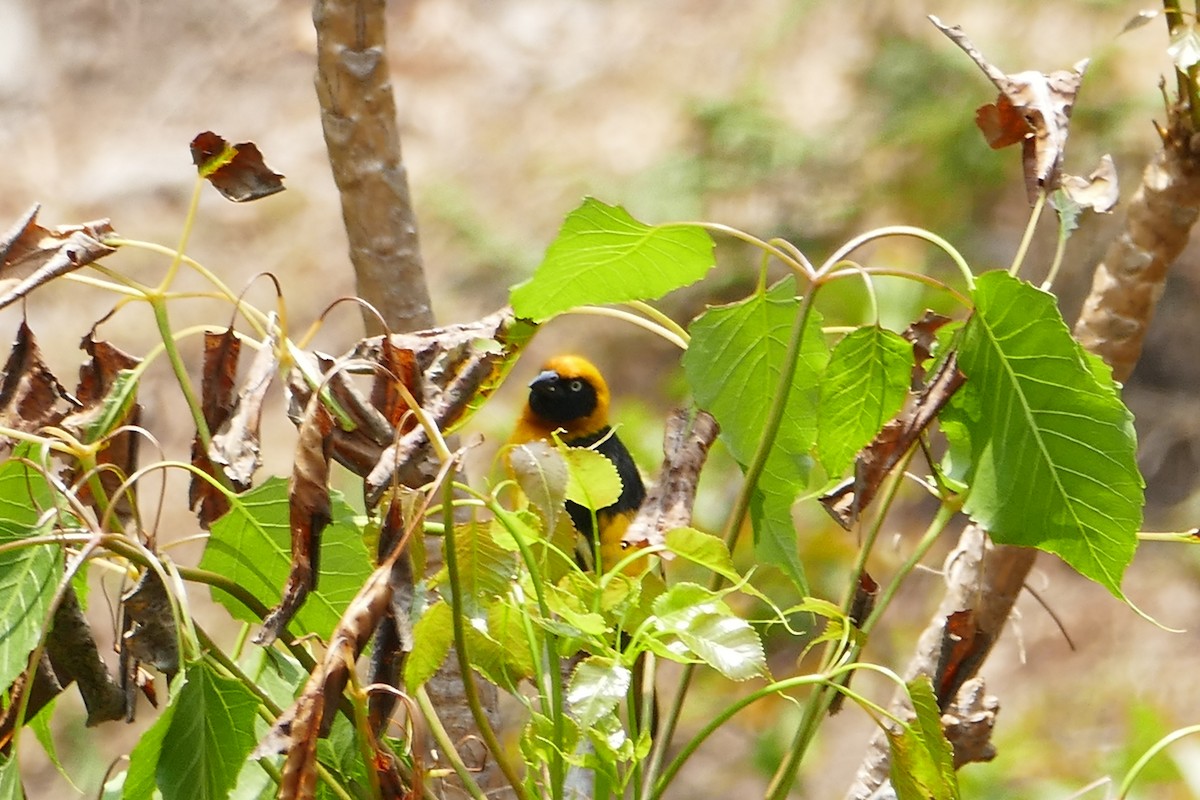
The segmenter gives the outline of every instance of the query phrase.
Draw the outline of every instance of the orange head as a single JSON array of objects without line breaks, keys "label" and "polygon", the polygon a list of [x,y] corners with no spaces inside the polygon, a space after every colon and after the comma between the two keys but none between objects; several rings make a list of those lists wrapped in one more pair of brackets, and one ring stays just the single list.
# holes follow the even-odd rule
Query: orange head
[{"label": "orange head", "polygon": [[529,386],[530,392],[515,439],[526,441],[549,438],[553,431],[561,429],[566,432],[562,437],[569,444],[571,440],[597,433],[608,425],[610,394],[608,387],[598,370],[591,362],[579,356],[564,355],[549,359]]}]

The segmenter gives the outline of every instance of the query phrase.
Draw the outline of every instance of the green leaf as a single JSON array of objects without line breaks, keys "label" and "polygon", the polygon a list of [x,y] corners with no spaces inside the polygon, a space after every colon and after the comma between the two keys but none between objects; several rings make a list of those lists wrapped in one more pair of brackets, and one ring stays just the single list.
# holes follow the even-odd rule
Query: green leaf
[{"label": "green leaf", "polygon": [[898,800],[957,800],[960,794],[953,762],[952,750],[942,731],[937,703],[927,676],[906,684],[917,713],[917,720],[898,729],[886,728],[890,749],[890,775]]},{"label": "green leaf", "polygon": [[403,670],[403,678],[407,692],[412,694],[435,674],[445,660],[453,643],[453,630],[452,609],[446,601],[438,601],[427,608],[413,626],[413,648],[405,660]]},{"label": "green leaf", "polygon": [[259,702],[256,696],[239,681],[221,676],[203,662],[195,662],[187,667],[187,681],[172,704],[177,707],[163,738],[154,777],[164,799],[216,800],[228,796],[243,765],[256,743],[254,728]]},{"label": "green leaf", "polygon": [[83,790],[76,786],[61,761],[54,741],[52,720],[57,704],[58,697],[55,697],[46,704],[28,724],[49,759],[61,777],[65,780],[78,792],[82,794]]},{"label": "green leaf", "polygon": [[489,608],[485,625],[475,624],[466,627],[467,652],[472,665],[486,680],[511,692],[517,692],[520,680],[533,676],[535,669],[532,653],[525,624],[525,613],[507,603],[499,602]]},{"label": "green leaf", "polygon": [[674,224],[649,226],[637,221],[619,206],[611,206],[587,197],[581,206],[568,215],[558,235],[531,279],[513,288],[510,299],[514,311],[519,318],[540,322],[577,306],[657,299],[669,292],[700,280],[714,265],[712,239],[704,229],[696,225]]},{"label": "green leaf", "polygon": [[[0,552],[0,686],[7,687],[27,668],[30,654],[41,640],[43,624],[63,572],[62,550],[60,546],[43,544]],[[0,465],[0,543],[16,542],[34,535],[50,533],[54,524],[50,521],[37,530],[38,509],[51,506],[49,493],[43,480],[22,461],[11,459]]]},{"label": "green leaf", "polygon": [[156,787],[156,770],[162,751],[164,738],[171,726],[179,705],[179,695],[191,673],[191,668],[179,673],[169,687],[170,702],[154,722],[141,736],[130,754],[129,765],[121,791],[122,800],[152,800]]},{"label": "green leaf", "polygon": [[[691,343],[683,361],[685,374],[698,404],[714,415],[721,426],[721,437],[743,469],[750,463],[765,428],[773,394],[779,383],[792,329],[801,308],[794,279],[790,277],[738,303],[710,308],[690,326]],[[752,500],[751,513],[755,528],[756,553],[760,561],[780,567],[806,595],[806,585],[796,552],[795,532],[790,513],[791,505],[808,480],[812,462],[809,452],[816,441],[820,376],[830,356],[822,336],[820,315],[811,311],[802,335],[801,350],[784,408],[783,417]]]},{"label": "green leaf", "polygon": [[944,413],[950,424],[943,426],[955,450],[971,454],[966,477],[971,489],[964,508],[997,542],[1036,547],[1058,555],[1075,569],[1121,598],[1120,581],[1135,552],[1145,486],[1135,462],[1136,441],[1131,415],[1121,401],[1108,369],[1081,349],[1062,320],[1052,296],[999,271],[981,275],[974,293],[976,311],[963,329],[959,347],[959,366],[968,379]]},{"label": "green leaf", "polygon": [[632,681],[632,674],[630,669],[611,659],[595,656],[591,656],[579,663],[572,675],[567,690],[566,700],[579,723],[585,730],[594,727],[603,717],[614,715],[618,704],[624,699]]},{"label": "green leaf", "polygon": [[720,538],[689,527],[684,527],[669,530],[665,536],[665,544],[672,553],[695,563],[735,583],[741,580],[728,549]]},{"label": "green leaf", "polygon": [[[237,582],[269,607],[278,603],[290,569],[290,528],[286,479],[274,477],[234,500],[230,511],[212,524],[200,567],[223,575]],[[372,563],[355,520],[355,513],[335,491],[331,497],[333,522],[324,529],[321,538],[319,583],[295,616],[293,628],[328,640],[342,613],[372,571]],[[211,594],[235,619],[259,623],[259,618],[234,598],[214,587]]]},{"label": "green leaf", "polygon": [[841,475],[850,465],[855,456],[903,406],[909,389],[913,358],[912,346],[897,334],[877,326],[867,326],[851,332],[835,346],[820,383],[817,449],[821,463],[831,476]]},{"label": "green leaf", "polygon": [[82,441],[86,443],[94,443],[110,433],[125,422],[132,407],[136,400],[136,395],[139,384],[139,374],[133,370],[120,370],[113,380],[112,386],[101,403],[99,414],[90,419],[82,431]]},{"label": "green leaf", "polygon": [[743,680],[767,674],[764,650],[760,639],[749,623],[735,616],[718,594],[694,583],[678,583],[654,600],[653,628],[663,637],[652,644],[656,652],[674,660],[683,660],[690,655],[706,663],[731,680]]},{"label": "green leaf", "polygon": [[565,492],[565,498],[590,509],[597,510],[616,503],[621,494],[622,483],[615,465],[609,458],[595,450],[584,448],[567,448],[563,455],[569,471],[569,476]]},{"label": "green leaf", "polygon": [[[455,530],[462,609],[468,618],[479,621],[486,617],[488,608],[494,599],[508,590],[517,575],[519,560],[515,552],[499,545],[489,521],[476,521],[457,526]],[[450,589],[447,570],[444,566],[434,580],[446,595]]]}]

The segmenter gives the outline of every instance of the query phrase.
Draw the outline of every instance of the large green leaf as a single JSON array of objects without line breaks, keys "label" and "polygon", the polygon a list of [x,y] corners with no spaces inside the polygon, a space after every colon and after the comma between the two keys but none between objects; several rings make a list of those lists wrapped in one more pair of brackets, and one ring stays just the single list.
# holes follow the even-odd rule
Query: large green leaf
[{"label": "large green leaf", "polygon": [[238,681],[220,676],[202,662],[193,662],[171,683],[169,704],[150,728],[142,735],[130,756],[130,763],[122,791],[123,800],[151,800],[157,787],[164,800],[191,798],[205,800],[227,797],[255,743],[255,725],[259,700]]},{"label": "large green leaf", "polygon": [[[199,566],[234,580],[269,607],[278,603],[290,569],[291,552],[287,481],[276,477],[238,497],[228,513],[212,524],[212,531]],[[333,521],[321,533],[318,587],[309,596],[292,623],[293,629],[306,633],[314,633],[328,640],[342,613],[372,571],[372,562],[354,518],[355,513],[335,491],[331,497]],[[234,598],[214,587],[212,595],[237,619],[258,623],[258,618]]]},{"label": "large green leaf", "polygon": [[897,334],[877,326],[866,326],[849,333],[835,347],[821,380],[817,451],[822,464],[830,475],[840,475],[849,467],[855,456],[903,406],[911,380],[912,346]]},{"label": "large green leaf", "polygon": [[[713,414],[721,425],[722,439],[744,469],[751,460],[765,429],[773,395],[779,384],[793,326],[801,310],[794,279],[788,278],[742,301],[709,309],[691,325],[691,343],[683,361],[685,373],[699,405]],[[800,354],[787,397],[782,420],[750,507],[755,525],[756,552],[760,561],[778,566],[807,594],[799,561],[790,509],[797,495],[807,483],[812,463],[809,453],[816,441],[819,380],[830,355],[822,337],[820,315],[811,311],[804,329]]]},{"label": "large green leaf", "polygon": [[1121,598],[1121,577],[1134,555],[1145,487],[1135,462],[1136,441],[1131,415],[1120,399],[1108,368],[1080,348],[1061,318],[1052,296],[1001,271],[980,276],[974,294],[976,311],[962,331],[958,363],[968,380],[945,411],[945,429],[957,453],[970,453],[966,477],[971,489],[964,509],[999,542],[1037,547],[1060,556],[1068,564]]},{"label": "large green leaf", "polygon": [[510,302],[518,317],[539,322],[580,305],[628,302],[632,300],[651,300],[701,279],[714,264],[712,239],[704,229],[694,225],[674,224],[650,226],[637,221],[619,206],[610,206],[588,197],[580,207],[568,215],[558,235],[531,279],[513,288]]},{"label": "large green leaf", "polygon": [[[0,687],[8,687],[27,667],[30,653],[41,639],[43,623],[63,572],[61,547],[44,544],[0,552]],[[0,543],[14,542],[37,534],[50,532],[49,525],[37,530],[38,508],[49,506],[49,493],[40,477],[23,462],[14,458],[0,465]]]},{"label": "large green leaf", "polygon": [[403,669],[404,687],[412,694],[435,674],[445,660],[453,644],[453,619],[450,604],[444,601],[438,601],[428,607],[414,625],[412,633],[413,647],[405,659]]}]

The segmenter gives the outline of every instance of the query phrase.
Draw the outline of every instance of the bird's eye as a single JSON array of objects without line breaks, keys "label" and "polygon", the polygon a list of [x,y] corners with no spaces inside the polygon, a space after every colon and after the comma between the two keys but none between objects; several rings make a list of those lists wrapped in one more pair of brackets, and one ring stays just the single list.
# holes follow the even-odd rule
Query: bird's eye
[{"label": "bird's eye", "polygon": [[576,379],[569,382],[569,387],[570,391],[574,392],[578,392],[582,391],[583,387],[583,383],[580,379]]}]

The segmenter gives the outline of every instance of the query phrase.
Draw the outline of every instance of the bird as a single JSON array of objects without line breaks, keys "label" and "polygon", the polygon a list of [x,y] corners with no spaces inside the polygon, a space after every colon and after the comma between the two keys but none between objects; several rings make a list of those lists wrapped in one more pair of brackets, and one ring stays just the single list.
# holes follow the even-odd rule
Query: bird
[{"label": "bird", "polygon": [[[595,511],[595,520],[600,532],[601,569],[610,568],[623,557],[623,535],[646,497],[646,490],[634,459],[609,422],[611,395],[609,388],[597,367],[583,356],[568,354],[550,358],[529,385],[529,394],[521,415],[509,440],[511,446],[537,441],[552,441],[555,433],[567,447],[592,449],[603,455],[615,466],[622,487],[617,502]],[[574,526],[594,549],[595,539],[592,511],[568,499],[566,510]]]}]

